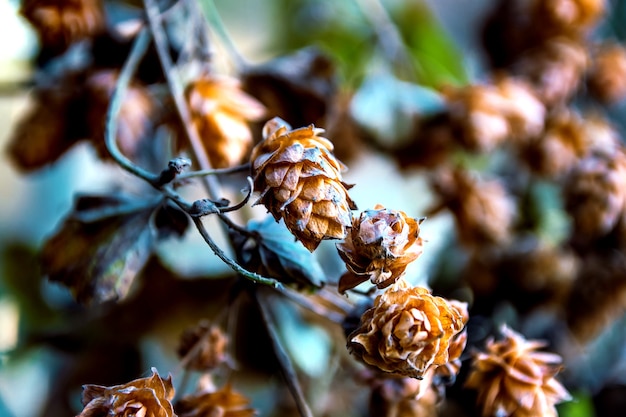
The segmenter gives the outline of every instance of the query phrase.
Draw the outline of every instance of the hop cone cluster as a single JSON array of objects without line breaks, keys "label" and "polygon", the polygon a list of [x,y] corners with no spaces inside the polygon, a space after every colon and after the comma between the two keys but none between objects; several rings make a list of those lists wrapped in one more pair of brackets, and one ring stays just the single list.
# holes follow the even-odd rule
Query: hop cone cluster
[{"label": "hop cone cluster", "polygon": [[425,288],[411,287],[404,280],[400,280],[375,299],[374,306],[363,314],[359,328],[348,336],[348,347],[351,352],[365,363],[386,372],[421,379],[430,368],[447,364],[450,359],[449,349],[454,337],[462,331],[467,317],[467,304],[458,302],[452,303],[443,298],[434,296]]},{"label": "hop cone cluster", "polygon": [[404,212],[386,209],[380,205],[376,205],[373,210],[364,210],[358,219],[354,219],[349,233],[344,242],[337,244],[338,253],[348,266],[349,272],[343,275],[339,282],[339,292],[344,292],[369,279],[380,289],[388,287],[399,279],[403,274],[408,264],[418,258],[422,254],[423,242],[419,236],[420,228],[420,221],[407,216]]},{"label": "hop cone cluster", "polygon": [[502,330],[504,340],[497,342],[490,340],[487,344],[487,352],[475,354],[473,361],[473,367],[466,382],[466,387],[478,390],[478,401],[482,406],[482,416],[541,417],[558,416],[555,405],[570,398],[569,392],[554,378],[560,369],[561,359],[559,355],[537,351],[537,349],[544,347],[545,343],[538,341],[528,341],[521,335],[504,326]]},{"label": "hop cone cluster", "polygon": [[263,130],[264,140],[255,146],[251,154],[252,173],[255,189],[260,192],[260,197],[256,204],[264,204],[277,221],[282,217],[288,229],[309,251],[314,251],[323,239],[344,239],[352,222],[351,210],[356,209],[356,205],[350,198],[347,191],[350,187],[342,181],[341,172],[345,169],[343,164],[332,155],[333,145],[329,140],[320,136],[323,130],[310,126],[292,130],[288,124],[279,118],[275,118],[266,123]]},{"label": "hop cone cluster", "polygon": [[215,168],[225,168],[237,165],[241,162],[252,146],[253,140],[251,131],[247,122],[261,119],[265,113],[265,107],[254,98],[242,91],[238,80],[224,77],[201,77],[189,85],[186,90],[186,95],[192,115],[192,120],[202,140],[212,165]]}]

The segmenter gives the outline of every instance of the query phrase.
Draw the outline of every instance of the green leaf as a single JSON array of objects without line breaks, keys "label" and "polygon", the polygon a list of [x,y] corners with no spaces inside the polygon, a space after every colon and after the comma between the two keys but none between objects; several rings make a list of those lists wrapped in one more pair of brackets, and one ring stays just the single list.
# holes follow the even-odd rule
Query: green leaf
[{"label": "green leaf", "polygon": [[247,228],[253,235],[244,239],[240,246],[240,256],[246,267],[264,275],[275,278],[286,284],[294,284],[298,287],[315,288],[321,288],[325,279],[325,274],[315,256],[300,243],[296,241],[285,226],[277,222],[269,215],[264,221],[249,221]]},{"label": "green leaf", "polygon": [[152,251],[155,236],[149,224],[155,205],[137,204],[132,200],[119,196],[84,196],[78,198],[73,212],[65,221],[55,235],[44,244],[41,254],[43,270],[51,281],[56,281],[68,286],[78,301],[86,304],[101,303],[123,299],[128,293],[137,274],[143,267]]}]

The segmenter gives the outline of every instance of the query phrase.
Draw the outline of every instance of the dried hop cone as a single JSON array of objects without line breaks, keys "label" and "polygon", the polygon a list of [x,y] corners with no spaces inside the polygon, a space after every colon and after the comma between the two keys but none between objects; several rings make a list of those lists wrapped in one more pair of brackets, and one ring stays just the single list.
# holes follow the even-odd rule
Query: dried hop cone
[{"label": "dried hop cone", "polygon": [[151,377],[138,379],[123,385],[108,387],[93,385],[83,385],[82,403],[85,409],[76,417],[86,417],[117,416],[121,417],[132,416],[155,417],[175,417],[171,401],[174,396],[174,389],[170,377],[162,379],[158,374],[155,368]]},{"label": "dried hop cone", "polygon": [[621,149],[613,155],[600,155],[590,156],[581,160],[572,171],[568,177],[564,187],[566,209],[573,219],[574,225],[575,240],[584,241],[602,237],[614,229],[626,207],[626,154]]},{"label": "dried hop cone", "polygon": [[478,401],[482,408],[483,416],[533,417],[540,416],[548,417],[557,415],[555,404],[571,399],[569,393],[555,378],[560,369],[561,357],[556,354],[536,351],[545,346],[545,342],[527,340],[521,335],[504,326],[501,331],[504,337],[502,341],[489,340],[487,344],[487,352],[481,352],[474,355],[473,366],[465,385],[478,391]]},{"label": "dried hop cone", "polygon": [[341,173],[346,167],[332,154],[333,146],[328,139],[318,136],[324,130],[310,126],[293,130],[286,122],[279,118],[274,118],[266,123],[263,130],[264,139],[254,147],[251,157],[252,173],[255,189],[261,193],[259,200],[255,204],[264,204],[277,221],[282,217],[288,229],[309,251],[314,251],[323,239],[344,239],[347,234],[347,228],[351,226],[352,218],[351,210],[357,209],[347,192],[350,187],[342,181]]},{"label": "dried hop cone", "polygon": [[256,410],[246,407],[249,402],[247,397],[233,390],[229,383],[219,390],[214,392],[203,392],[183,397],[176,405],[176,412],[179,417],[252,417],[257,415]]},{"label": "dried hop cone", "polygon": [[590,92],[601,101],[608,104],[620,101],[626,96],[626,49],[623,45],[615,44],[607,44],[600,47],[593,57],[593,62],[588,75],[587,80]]},{"label": "dried hop cone", "polygon": [[181,337],[178,352],[180,357],[185,358],[189,357],[186,367],[193,370],[205,371],[213,369],[227,361],[227,350],[228,338],[217,325],[212,325],[206,321],[201,322],[185,331]]},{"label": "dried hop cone", "polygon": [[240,89],[240,83],[237,79],[211,76],[197,79],[186,88],[186,96],[190,109],[193,122],[203,142],[213,168],[226,168],[240,164],[251,148],[253,143],[252,133],[248,125],[248,121],[259,121],[265,114],[266,108],[257,100]]},{"label": "dried hop cone", "polygon": [[105,18],[102,0],[24,0],[20,12],[36,29],[43,45],[61,51],[74,42],[94,36],[105,29]]},{"label": "dried hop cone", "polygon": [[348,347],[351,353],[367,364],[383,371],[413,378],[423,378],[429,368],[447,364],[450,360],[449,349],[454,336],[464,329],[464,321],[467,316],[467,304],[458,302],[452,303],[443,298],[434,296],[425,288],[409,286],[405,280],[400,280],[375,299],[374,306],[363,314],[359,328],[348,336]]},{"label": "dried hop cone", "polygon": [[349,270],[339,281],[339,292],[343,293],[347,290],[353,288],[369,279],[380,289],[388,287],[401,277],[409,263],[417,259],[422,254],[423,240],[419,236],[421,221],[408,217],[404,212],[386,209],[381,205],[376,205],[373,210],[364,210],[358,219],[354,219],[349,233],[344,242],[337,244],[339,254],[346,264]]},{"label": "dried hop cone", "polygon": [[514,203],[503,183],[496,179],[488,180],[480,180],[470,174],[472,173],[460,169],[450,170],[445,169],[438,172],[433,179],[433,188],[442,201],[439,205],[429,211],[434,214],[441,208],[446,207],[451,211],[455,219],[456,227],[460,242],[467,247],[473,248],[488,244],[502,244],[510,239],[510,233],[515,214]]}]

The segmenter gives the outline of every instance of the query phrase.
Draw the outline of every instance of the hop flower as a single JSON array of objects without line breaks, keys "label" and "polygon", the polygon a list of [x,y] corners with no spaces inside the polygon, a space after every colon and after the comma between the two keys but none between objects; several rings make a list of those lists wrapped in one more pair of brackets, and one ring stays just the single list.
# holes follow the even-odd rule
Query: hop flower
[{"label": "hop flower", "polygon": [[534,0],[531,5],[531,11],[533,19],[540,31],[548,32],[545,35],[572,34],[570,35],[583,34],[593,27],[604,13],[606,6],[606,0]]},{"label": "hop flower", "polygon": [[612,155],[593,155],[585,158],[579,162],[569,175],[564,186],[565,201],[566,209],[573,219],[574,223],[574,239],[578,241],[589,241],[604,236],[612,230],[619,220],[626,206],[626,156],[622,149]]},{"label": "hop flower", "polygon": [[372,389],[370,396],[369,407],[370,415],[384,417],[429,417],[436,416],[436,407],[439,400],[440,399],[436,390],[431,384],[427,385],[425,390],[422,388],[427,381],[404,377],[402,378],[378,378],[371,381]]},{"label": "hop flower", "polygon": [[256,410],[246,407],[249,401],[245,396],[233,390],[230,384],[226,384],[223,388],[214,392],[203,392],[183,397],[176,405],[176,411],[179,417],[210,417],[214,416],[227,417],[252,417],[257,415]]},{"label": "hop flower", "polygon": [[556,38],[547,41],[539,47],[528,51],[518,62],[515,67],[515,73],[519,76],[527,79],[534,89],[535,93],[546,106],[554,106],[567,100],[576,92],[589,63],[586,49],[581,43],[570,39]]},{"label": "hop flower", "polygon": [[324,130],[310,126],[294,130],[280,118],[275,118],[266,123],[263,130],[264,140],[255,146],[251,154],[252,172],[255,189],[261,192],[260,198],[255,204],[264,204],[277,221],[283,217],[288,230],[311,251],[315,250],[323,239],[344,239],[347,233],[346,228],[351,226],[352,218],[351,211],[357,208],[347,193],[348,185],[341,181],[341,172],[346,168],[332,155],[333,144],[325,138],[318,136]]},{"label": "hop flower", "polygon": [[524,160],[535,173],[549,177],[558,177],[568,172],[587,151],[588,144],[582,119],[575,113],[568,111],[560,111],[551,115],[546,122],[546,127],[542,136],[528,143],[523,151]]},{"label": "hop flower", "polygon": [[174,389],[170,378],[162,379],[153,367],[151,377],[134,380],[126,384],[109,387],[94,385],[87,385],[83,386],[82,402],[84,406],[83,410],[77,417],[117,416],[122,417],[132,415],[150,417],[175,417],[171,401],[174,396]]},{"label": "hop flower", "polygon": [[238,80],[224,77],[205,77],[197,79],[186,88],[186,96],[192,115],[193,122],[203,142],[213,168],[224,168],[234,166],[240,163],[249,151],[253,142],[252,134],[247,122],[261,119],[265,114],[265,107],[255,99],[242,91]]},{"label": "hop flower", "polygon": [[400,280],[375,299],[374,306],[363,314],[359,328],[348,336],[348,347],[351,353],[367,364],[386,372],[421,379],[429,368],[444,365],[450,361],[449,348],[454,336],[463,330],[467,307],[465,303],[451,303],[443,298],[432,296],[427,289],[419,287],[410,287],[404,280]]},{"label": "hop flower", "polygon": [[191,328],[186,330],[181,337],[178,352],[180,357],[185,358],[190,355],[186,368],[203,371],[213,369],[227,361],[227,356],[226,349],[228,342],[228,338],[218,326],[212,325],[206,321],[202,321]]},{"label": "hop flower", "polygon": [[496,180],[480,181],[473,177],[467,172],[458,169],[451,171],[440,171],[433,181],[434,189],[441,199],[441,205],[429,211],[434,212],[441,207],[446,207],[453,213],[456,223],[456,228],[460,241],[465,245],[471,247],[487,244],[499,244],[508,240],[510,236],[510,230],[514,215],[514,205],[503,184]]},{"label": "hop flower", "polygon": [[538,135],[543,129],[545,110],[544,106],[535,94],[531,86],[522,80],[511,77],[498,77],[493,84],[485,85],[471,85],[455,90],[448,90],[446,94],[453,123],[460,129],[463,145],[469,149],[483,152],[492,150],[509,137],[521,140]]},{"label": "hop flower", "polygon": [[105,17],[101,0],[25,0],[22,6],[20,12],[36,29],[43,45],[61,51],[65,50],[69,45],[80,40],[91,37],[104,30],[105,26]]},{"label": "hop flower", "polygon": [[380,205],[376,205],[373,210],[367,210],[361,213],[359,218],[353,220],[352,228],[344,242],[337,244],[339,254],[348,267],[349,272],[343,275],[339,282],[339,292],[343,293],[347,290],[353,288],[368,279],[380,289],[385,288],[397,281],[403,274],[408,264],[418,258],[422,252],[423,242],[419,235],[420,230],[419,225],[421,221],[410,218],[403,212],[386,209]]},{"label": "hop flower", "polygon": [[554,377],[560,369],[561,359],[559,355],[537,351],[537,349],[544,347],[545,343],[538,341],[527,341],[521,335],[504,326],[501,331],[505,339],[497,343],[493,340],[488,341],[486,353],[481,352],[474,355],[473,367],[464,386],[478,391],[478,401],[482,408],[482,412],[485,417],[502,415],[512,417],[557,416],[555,404],[571,399],[569,393]]},{"label": "hop flower", "polygon": [[446,96],[452,121],[455,126],[460,130],[462,143],[468,150],[486,152],[492,150],[499,145],[511,134],[510,127],[505,114],[508,103],[507,99],[500,94],[493,85],[471,85],[461,88],[444,92]]},{"label": "hop flower", "polygon": [[608,104],[616,102],[626,97],[626,49],[622,45],[614,44],[610,44],[601,46],[593,57],[593,62],[587,78],[587,82],[591,93],[601,101]]}]

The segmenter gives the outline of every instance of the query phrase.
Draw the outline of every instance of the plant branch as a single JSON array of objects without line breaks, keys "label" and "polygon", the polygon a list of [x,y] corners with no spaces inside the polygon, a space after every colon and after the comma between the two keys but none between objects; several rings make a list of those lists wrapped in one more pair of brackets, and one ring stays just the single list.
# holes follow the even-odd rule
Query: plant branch
[{"label": "plant branch", "polygon": [[270,286],[278,289],[283,288],[282,284],[275,279],[262,276],[256,273],[247,270],[242,267],[233,260],[229,258],[213,240],[204,226],[201,219],[197,217],[191,217],[197,229],[205,241],[216,255],[237,273],[254,282]]},{"label": "plant branch", "polygon": [[[184,99],[184,90],[180,81],[174,76],[175,70],[169,51],[169,46],[164,29],[159,18],[159,10],[155,0],[144,0],[145,7],[149,24],[154,40],[158,56],[179,117],[184,128],[191,147],[192,153],[194,158],[202,170],[211,170],[211,165],[202,145],[202,141],[192,121],[191,114],[189,109]],[[204,176],[203,181],[210,198],[215,198],[221,195],[221,188],[218,182],[211,176]]]},{"label": "plant branch", "polygon": [[186,179],[211,175],[224,175],[242,172],[248,171],[250,170],[250,166],[249,162],[244,164],[227,168],[213,169],[193,171],[181,174],[176,178],[182,180]]},{"label": "plant branch", "polygon": [[112,157],[123,169],[153,185],[158,181],[159,176],[144,169],[136,165],[122,154],[117,145],[117,137],[118,117],[125,94],[128,89],[131,80],[141,60],[145,54],[148,48],[150,37],[148,30],[144,26],[135,39],[130,53],[120,73],[115,87],[111,97],[107,113],[104,132],[105,138],[105,146]]},{"label": "plant branch", "polygon": [[274,319],[267,306],[267,293],[263,293],[260,289],[254,292],[253,297],[256,302],[269,335],[275,353],[288,388],[293,397],[301,417],[314,417],[308,405],[299,382],[291,359],[280,342],[278,333]]},{"label": "plant branch", "polygon": [[240,54],[228,33],[213,0],[207,0],[202,2],[205,11],[204,15],[211,25],[211,27],[218,35],[224,47],[233,61],[237,74],[248,68],[248,64],[241,54]]}]

